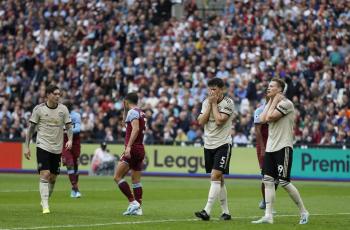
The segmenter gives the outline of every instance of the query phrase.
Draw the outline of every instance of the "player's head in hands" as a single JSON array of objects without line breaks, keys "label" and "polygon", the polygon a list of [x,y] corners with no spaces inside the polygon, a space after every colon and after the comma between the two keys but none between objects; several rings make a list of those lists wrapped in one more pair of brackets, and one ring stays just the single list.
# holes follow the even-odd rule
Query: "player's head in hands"
[{"label": "player's head in hands", "polygon": [[223,98],[225,87],[224,81],[222,79],[218,78],[214,78],[208,81],[208,85],[209,93],[208,91],[209,96],[214,95],[215,95],[219,98],[217,99],[220,100]]}]

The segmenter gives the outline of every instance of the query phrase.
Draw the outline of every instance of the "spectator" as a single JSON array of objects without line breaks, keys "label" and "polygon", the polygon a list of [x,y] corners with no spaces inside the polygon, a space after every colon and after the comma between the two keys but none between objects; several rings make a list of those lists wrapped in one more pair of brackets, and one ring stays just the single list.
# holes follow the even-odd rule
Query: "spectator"
[{"label": "spectator", "polygon": [[[63,98],[73,100],[80,109],[82,117],[82,140],[101,139],[107,138],[119,142],[123,141],[121,120],[122,98],[129,92],[135,90],[143,97],[140,108],[153,111],[145,136],[147,143],[163,143],[164,129],[170,117],[175,117],[174,134],[181,128],[187,133],[206,94],[205,81],[216,76],[222,77],[227,85],[227,93],[234,101],[238,114],[233,126],[239,123],[248,143],[255,141],[251,135],[253,107],[262,100],[268,80],[277,75],[288,82],[287,96],[296,106],[296,123],[295,134],[305,141],[307,131],[312,137],[312,143],[318,144],[326,134],[326,127],[332,123],[335,131],[331,133],[335,140],[349,140],[349,130],[341,131],[341,126],[350,127],[349,119],[337,123],[335,118],[342,110],[349,117],[349,100],[339,100],[350,96],[350,62],[349,5],[344,1],[319,1],[315,7],[312,1],[226,1],[224,14],[200,18],[196,1],[185,0],[186,17],[179,19],[170,17],[171,1],[132,0],[128,1],[54,1],[48,5],[44,1],[13,1],[10,11],[5,1],[0,2],[0,39],[0,87],[1,135],[3,139],[18,137],[22,139],[27,127],[27,118],[34,105],[44,102],[46,85],[56,82],[63,90]],[[317,125],[320,130],[312,131]]]},{"label": "spectator", "polygon": [[100,147],[95,150],[94,155],[91,162],[91,170],[90,174],[93,175],[112,175],[114,174],[115,162],[115,157],[109,153],[109,151],[107,148],[107,143],[105,142],[101,142]]},{"label": "spectator", "polygon": [[248,139],[247,138],[243,133],[241,130],[238,130],[236,135],[234,136],[233,141],[234,144],[246,144],[248,143]]}]

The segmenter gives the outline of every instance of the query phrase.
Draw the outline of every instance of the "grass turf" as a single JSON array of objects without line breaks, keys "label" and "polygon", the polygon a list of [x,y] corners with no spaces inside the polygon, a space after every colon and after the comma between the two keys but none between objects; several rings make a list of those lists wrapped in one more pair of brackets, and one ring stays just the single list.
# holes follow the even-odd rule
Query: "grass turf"
[{"label": "grass turf", "polygon": [[79,199],[70,198],[70,184],[66,175],[60,175],[57,182],[54,193],[50,201],[51,214],[45,215],[41,214],[41,209],[38,188],[38,175],[26,175],[0,174],[0,229],[122,229],[250,229],[306,229],[311,230],[328,229],[350,229],[350,183],[340,182],[335,183],[329,182],[303,182],[299,181],[293,182],[299,190],[311,215],[309,224],[305,226],[298,225],[298,209],[283,189],[279,188],[277,192],[277,198],[275,208],[277,212],[274,225],[254,225],[249,223],[264,214],[257,208],[260,197],[260,180],[246,180],[230,179],[226,181],[229,199],[229,207],[234,220],[224,222],[218,220],[220,209],[218,202],[212,212],[212,220],[208,222],[199,221],[194,216],[194,211],[201,210],[206,202],[209,186],[209,179],[175,178],[163,178],[147,177],[143,178],[144,196],[143,210],[145,216],[121,216],[128,204],[125,198],[117,188],[111,177],[96,177],[80,176],[80,187],[83,197]]}]

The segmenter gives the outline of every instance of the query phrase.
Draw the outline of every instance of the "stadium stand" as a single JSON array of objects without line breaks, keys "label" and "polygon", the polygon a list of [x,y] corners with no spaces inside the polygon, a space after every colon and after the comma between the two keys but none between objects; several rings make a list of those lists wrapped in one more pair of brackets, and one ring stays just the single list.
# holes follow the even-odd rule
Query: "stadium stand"
[{"label": "stadium stand", "polygon": [[138,91],[142,102],[141,106],[146,112],[148,120],[145,142],[171,144],[176,140],[201,142],[202,132],[196,121],[203,100],[206,96],[206,80],[218,76],[227,83],[228,93],[234,100],[237,114],[232,131],[233,136],[248,143],[254,143],[255,138],[252,114],[257,105],[262,102],[268,80],[275,76],[283,78],[288,84],[286,95],[295,103],[297,110],[295,133],[297,144],[350,144],[350,2],[335,0],[258,0],[226,1],[224,8],[219,14],[202,16],[197,6],[189,7],[182,18],[171,17],[171,0],[85,1],[63,0],[39,1],[21,1],[9,0],[0,2],[0,139],[5,140],[23,140],[32,108],[44,100],[45,88],[49,83],[55,83],[64,89],[62,97],[73,100],[81,110],[82,118],[81,132],[83,141],[102,140],[120,142],[125,130],[121,125],[122,98],[127,92]]}]

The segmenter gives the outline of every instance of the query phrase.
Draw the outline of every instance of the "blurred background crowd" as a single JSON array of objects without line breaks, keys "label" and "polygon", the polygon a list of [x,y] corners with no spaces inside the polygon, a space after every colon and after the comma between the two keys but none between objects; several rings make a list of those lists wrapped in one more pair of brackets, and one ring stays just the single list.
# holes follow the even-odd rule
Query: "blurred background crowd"
[{"label": "blurred background crowd", "polygon": [[203,16],[196,0],[186,0],[181,3],[184,8],[184,16],[174,17],[171,12],[174,5],[170,0],[130,0],[108,1],[96,0],[82,1],[72,0],[30,1],[9,0],[0,2],[0,139],[24,139],[31,111],[36,104],[44,102],[46,85],[57,84],[62,90],[62,99],[71,99],[82,115],[81,137],[83,141],[103,140],[113,142],[122,142],[125,129],[122,125],[123,98],[128,92],[138,91],[140,99],[140,106],[146,113],[149,122],[145,137],[146,144],[159,143],[190,142],[201,143],[203,132],[196,120],[207,93],[206,82],[215,76],[225,80],[228,95],[233,98],[236,108],[236,117],[231,131],[235,144],[251,144],[255,142],[253,114],[257,106],[263,102],[268,81],[273,77],[280,77],[288,83],[286,96],[293,101],[296,108],[295,139],[298,144],[350,144],[350,1],[343,0],[227,0],[221,9]]}]

